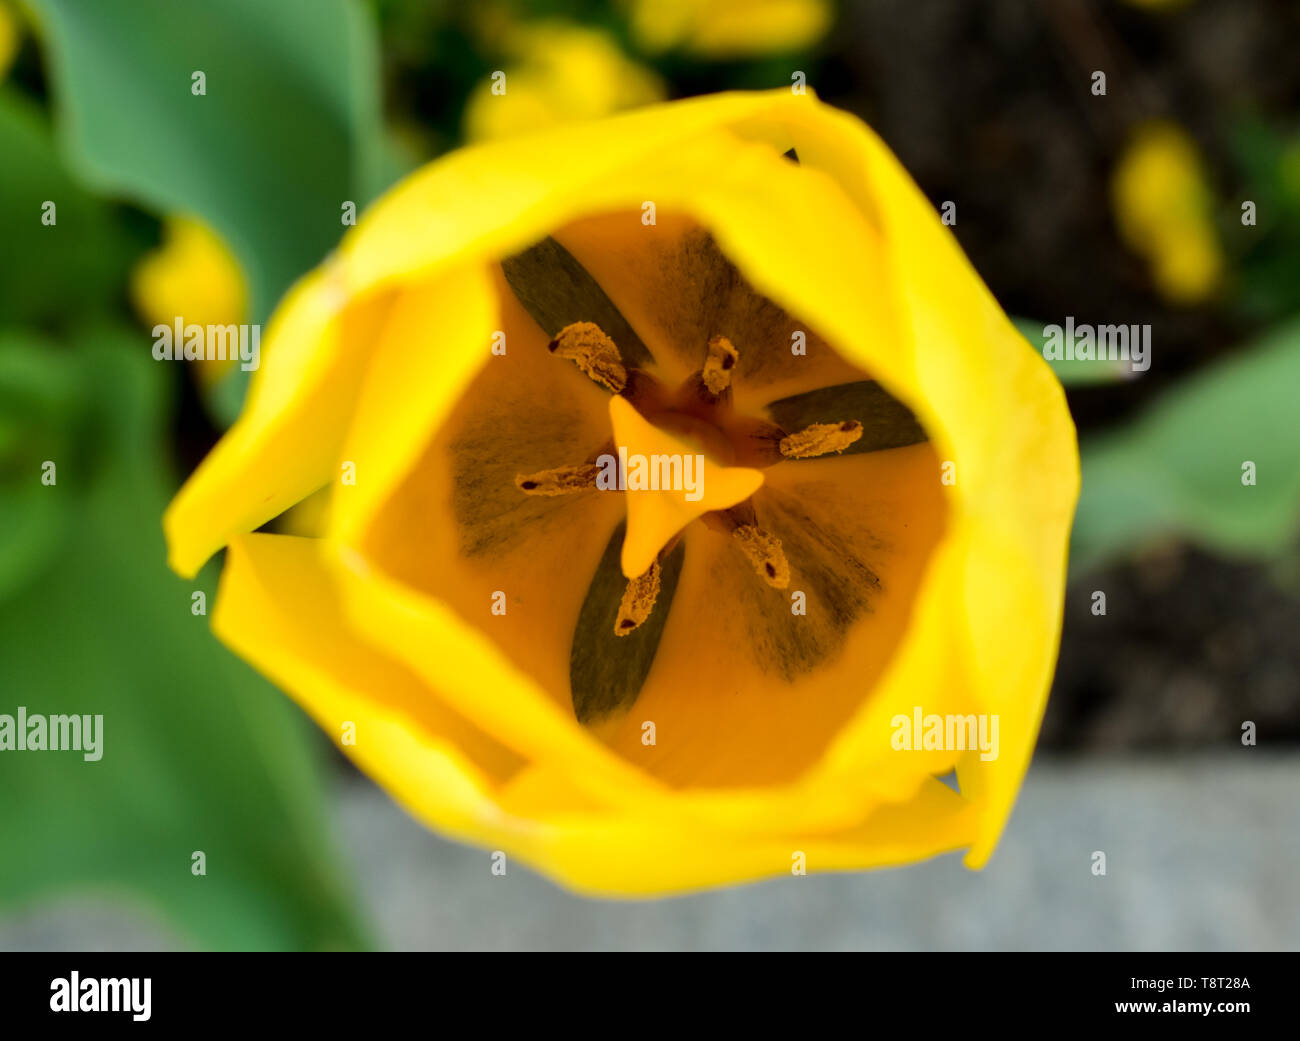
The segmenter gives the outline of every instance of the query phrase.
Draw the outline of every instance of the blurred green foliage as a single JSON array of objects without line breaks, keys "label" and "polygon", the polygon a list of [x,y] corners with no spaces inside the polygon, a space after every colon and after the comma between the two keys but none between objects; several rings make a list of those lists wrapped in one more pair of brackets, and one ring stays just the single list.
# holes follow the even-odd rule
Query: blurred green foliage
[{"label": "blurred green foliage", "polygon": [[[32,0],[45,31],[64,154],[57,154],[41,107],[8,89],[0,92],[0,209],[9,243],[0,263],[0,646],[7,712],[103,714],[105,757],[89,764],[76,752],[4,755],[0,766],[0,907],[77,890],[128,893],[161,909],[186,943],[217,949],[337,948],[365,945],[326,827],[318,739],[291,704],[212,639],[205,615],[191,613],[193,591],[215,594],[215,564],[195,583],[183,583],[167,570],[159,517],[177,485],[170,450],[176,371],[153,364],[145,331],[121,328],[129,269],[144,247],[139,226],[113,198],[122,196],[160,215],[179,209],[221,228],[240,256],[261,318],[289,284],[337,242],[343,200],[365,204],[390,174],[379,141],[377,52],[365,11],[350,0],[300,0],[274,5],[238,0],[191,8],[157,0],[87,4]],[[206,96],[191,94],[192,70],[208,75]],[[195,850],[205,854],[207,875],[190,873]],[[56,203],[56,224],[40,222],[46,200]],[[45,462],[55,463],[55,484],[42,483]]]},{"label": "blurred green foliage", "polygon": [[1233,129],[1233,154],[1240,172],[1239,198],[1255,203],[1257,224],[1243,227],[1240,208],[1234,204],[1225,215],[1224,224],[1229,230],[1228,238],[1237,248],[1235,304],[1249,317],[1260,322],[1274,322],[1300,311],[1300,130],[1288,131],[1256,118],[1244,119]]},{"label": "blurred green foliage", "polygon": [[[1300,321],[1292,321],[1253,345],[1187,379],[1156,399],[1136,420],[1082,444],[1083,489],[1072,540],[1071,568],[1075,574],[1115,557],[1139,550],[1158,536],[1178,535],[1225,554],[1262,556],[1280,554],[1295,545],[1300,514],[1300,410],[1295,399],[1300,388]],[[1254,464],[1253,483],[1246,483],[1245,463]]]},{"label": "blurred green foliage", "polygon": [[[59,124],[73,170],[98,192],[121,195],[155,211],[195,214],[216,230],[238,256],[250,284],[252,321],[263,321],[289,284],[333,249],[341,231],[341,206],[350,199],[360,209],[381,187],[378,44],[366,11],[351,0],[223,0],[218,4],[177,4],[169,0],[30,0],[43,20]],[[206,94],[193,94],[193,73],[204,74]]]},{"label": "blurred green foliage", "polygon": [[62,352],[32,347],[21,349],[7,341],[17,333],[0,333],[0,387],[0,603],[18,593],[49,563],[66,537],[73,511],[61,508],[58,500],[39,479],[44,460],[75,460],[91,443],[78,428],[77,419],[83,412],[84,384],[74,358]]},{"label": "blurred green foliage", "polygon": [[[0,206],[0,225],[5,228],[6,243],[0,254],[0,313],[7,324],[35,325],[48,328],[60,325],[68,316],[68,287],[75,287],[79,316],[107,316],[119,309],[122,275],[144,245],[131,239],[112,208],[73,180],[57,155],[45,115],[37,105],[8,88],[0,87]],[[55,203],[56,227],[47,226],[39,219],[46,201]],[[68,239],[75,236],[76,249],[69,249]]]},{"label": "blurred green foliage", "polygon": [[[10,430],[2,477],[7,510],[20,497],[21,531],[5,531],[0,610],[0,661],[4,662],[5,713],[103,715],[103,759],[87,763],[79,752],[9,752],[0,758],[1,906],[77,888],[129,894],[160,907],[186,943],[217,949],[305,949],[354,947],[363,944],[324,831],[320,781],[301,718],[286,700],[212,639],[204,616],[193,613],[192,592],[200,588],[211,603],[215,568],[191,585],[166,570],[159,517],[171,493],[164,377],[133,332],[100,328],[82,332],[65,348],[19,332],[0,335],[0,378]],[[53,485],[40,483],[43,460],[56,462]],[[206,856],[206,875],[191,874],[193,852]],[[19,552],[36,573],[15,573],[11,563]]]}]

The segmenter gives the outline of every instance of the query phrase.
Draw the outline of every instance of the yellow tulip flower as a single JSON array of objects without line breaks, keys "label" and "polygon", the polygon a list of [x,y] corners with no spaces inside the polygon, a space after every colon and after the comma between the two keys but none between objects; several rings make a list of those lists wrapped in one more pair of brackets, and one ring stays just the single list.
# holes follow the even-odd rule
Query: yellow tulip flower
[{"label": "yellow tulip flower", "polygon": [[[1060,383],[1012,325],[897,160],[861,122],[808,96],[777,91],[698,98],[460,150],[407,178],[366,213],[333,256],[290,291],[269,326],[244,413],[182,489],[164,517],[172,567],[189,576],[222,546],[228,550],[213,626],[221,639],[292,694],[334,740],[416,817],[450,836],[507,853],[577,890],[648,895],[779,874],[891,865],[965,847],[971,867],[991,856],[1029,762],[1055,663],[1079,458]],[[254,533],[266,521],[323,486],[332,488],[327,531],[320,539]],[[929,719],[993,722],[996,750],[932,732]],[[647,459],[676,480],[637,481]],[[955,770],[961,793],[938,779]]]}]

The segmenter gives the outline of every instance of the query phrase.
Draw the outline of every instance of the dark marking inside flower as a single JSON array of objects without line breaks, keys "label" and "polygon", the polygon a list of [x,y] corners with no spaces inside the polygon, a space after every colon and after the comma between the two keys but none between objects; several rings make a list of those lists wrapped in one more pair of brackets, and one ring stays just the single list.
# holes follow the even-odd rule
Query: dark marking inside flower
[{"label": "dark marking inside flower", "polygon": [[734,365],[733,381],[754,384],[774,381],[791,376],[807,365],[806,358],[791,355],[792,334],[803,333],[808,354],[823,357],[836,353],[823,339],[769,298],[758,292],[720,249],[710,231],[696,227],[660,250],[653,274],[644,292],[665,303],[660,313],[669,344],[687,369],[698,367],[700,345],[716,335],[724,336],[740,350]]},{"label": "dark marking inside flower", "polygon": [[799,165],[800,161],[795,148],[792,147],[783,154],[783,158],[787,159]]},{"label": "dark marking inside flower", "polygon": [[613,340],[625,365],[632,367],[647,367],[654,360],[643,342],[596,281],[569,251],[552,238],[548,237],[516,255],[502,261],[502,269],[507,282],[521,304],[549,338],[553,338],[565,327],[578,322],[593,322]]},{"label": "dark marking inside flower", "polygon": [[827,523],[809,504],[822,501],[835,503],[835,486],[819,484],[802,486],[797,495],[767,489],[758,506],[758,522],[780,540],[792,571],[789,587],[807,593],[809,614],[805,624],[791,624],[789,596],[752,580],[745,562],[734,555],[720,555],[711,580],[721,602],[735,600],[737,614],[746,621],[749,652],[759,667],[792,682],[838,655],[852,625],[869,612],[882,588],[880,578],[864,558],[864,551],[879,553],[885,548],[862,528]]},{"label": "dark marking inside flower", "polygon": [[818,389],[772,402],[767,407],[773,420],[787,431],[797,431],[818,423],[843,422],[843,429],[848,430],[853,421],[862,423],[863,435],[842,452],[847,455],[891,449],[927,441],[929,437],[912,412],[874,381],[861,381]]},{"label": "dark marking inside flower", "polygon": [[669,614],[685,555],[684,539],[661,560],[660,586],[653,609],[642,624],[622,636],[614,630],[628,582],[622,571],[620,559],[626,524],[620,523],[610,540],[590,584],[580,612],[571,647],[570,680],[575,715],[581,724],[595,723],[636,702],[650,670]]},{"label": "dark marking inside flower", "polygon": [[520,472],[532,476],[552,466],[558,458],[585,459],[593,446],[572,430],[576,404],[560,400],[545,408],[532,401],[495,411],[490,416],[472,417],[447,448],[452,457],[452,507],[457,523],[459,550],[469,557],[504,552],[522,540],[542,537],[551,526],[564,523],[564,511],[571,504],[573,496],[522,495],[515,479]]}]

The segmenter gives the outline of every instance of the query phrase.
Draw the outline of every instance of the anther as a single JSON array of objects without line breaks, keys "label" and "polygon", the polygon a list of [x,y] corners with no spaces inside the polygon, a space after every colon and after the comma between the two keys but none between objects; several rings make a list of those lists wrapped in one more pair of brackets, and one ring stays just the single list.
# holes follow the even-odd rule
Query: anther
[{"label": "anther", "polygon": [[781,455],[788,459],[812,458],[834,452],[842,452],[862,437],[863,431],[861,423],[855,420],[838,423],[824,423],[814,424],[782,439],[779,446]]},{"label": "anther", "polygon": [[636,630],[650,616],[660,590],[661,566],[656,560],[643,574],[629,581],[621,601],[614,629],[617,636],[625,636]]},{"label": "anther", "polygon": [[529,474],[515,475],[515,485],[526,494],[548,496],[555,496],[568,494],[594,488],[601,469],[598,464],[583,464],[562,466]]},{"label": "anther", "polygon": [[732,530],[732,536],[755,570],[770,586],[779,589],[787,588],[790,580],[790,567],[779,540],[775,536],[752,524],[744,524]]},{"label": "anther", "polygon": [[733,370],[739,357],[739,352],[727,337],[720,335],[713,335],[708,341],[706,358],[701,373],[702,381],[709,392],[715,397],[721,396],[730,385]]},{"label": "anther", "polygon": [[616,344],[596,324],[589,322],[576,322],[564,327],[549,344],[548,348],[555,356],[571,360],[590,378],[616,393],[621,393],[627,384],[628,376]]}]

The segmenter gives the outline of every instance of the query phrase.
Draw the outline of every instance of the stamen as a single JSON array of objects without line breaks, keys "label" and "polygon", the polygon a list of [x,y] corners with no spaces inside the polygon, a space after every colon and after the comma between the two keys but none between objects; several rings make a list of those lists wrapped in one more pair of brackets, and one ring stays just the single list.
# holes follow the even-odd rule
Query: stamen
[{"label": "stamen", "polygon": [[643,574],[629,581],[621,601],[614,629],[617,636],[624,636],[630,634],[648,619],[653,609],[660,590],[661,568],[657,559]]},{"label": "stamen", "polygon": [[709,339],[707,347],[707,356],[701,373],[703,382],[708,391],[717,398],[730,386],[732,372],[739,357],[739,352],[727,337],[720,335],[714,335]]},{"label": "stamen", "polygon": [[779,540],[768,532],[752,524],[744,524],[734,529],[732,535],[739,547],[749,560],[758,574],[771,586],[778,589],[786,589],[790,580],[790,567]]},{"label": "stamen", "polygon": [[595,324],[590,322],[576,322],[564,327],[550,343],[547,348],[558,357],[572,360],[590,378],[616,393],[621,393],[627,384],[628,376],[616,343]]},{"label": "stamen", "polygon": [[515,475],[515,485],[527,495],[555,496],[568,494],[594,488],[601,469],[599,465],[593,463],[562,466],[525,475]]},{"label": "stamen", "polygon": [[783,438],[779,447],[782,456],[789,459],[811,458],[834,452],[842,452],[862,437],[863,429],[862,424],[854,419],[840,423],[818,423]]}]

